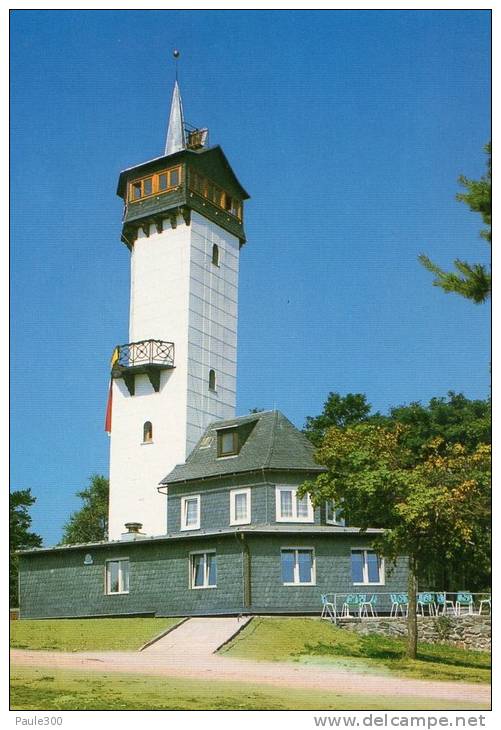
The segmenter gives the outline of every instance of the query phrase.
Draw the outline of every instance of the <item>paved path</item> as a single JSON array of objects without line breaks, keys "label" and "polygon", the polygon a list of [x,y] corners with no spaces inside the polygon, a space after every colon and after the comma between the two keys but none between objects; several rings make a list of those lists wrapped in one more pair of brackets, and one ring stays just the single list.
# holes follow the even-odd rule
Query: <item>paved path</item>
[{"label": "paved path", "polygon": [[433,700],[448,700],[454,710],[454,703],[474,703],[487,709],[490,705],[490,685],[416,680],[389,675],[361,674],[324,665],[320,666],[238,659],[212,653],[243,625],[236,619],[206,618],[191,619],[142,652],[84,652],[78,653],[12,650],[11,657],[13,665],[42,666],[103,672],[116,672],[216,680],[278,686],[290,689],[294,687],[347,694],[430,698],[430,705]]},{"label": "paved path", "polygon": [[144,650],[142,654],[156,661],[160,660],[166,663],[188,660],[192,662],[208,657],[228,641],[248,623],[250,617],[212,617],[208,618],[193,618],[186,621]]}]

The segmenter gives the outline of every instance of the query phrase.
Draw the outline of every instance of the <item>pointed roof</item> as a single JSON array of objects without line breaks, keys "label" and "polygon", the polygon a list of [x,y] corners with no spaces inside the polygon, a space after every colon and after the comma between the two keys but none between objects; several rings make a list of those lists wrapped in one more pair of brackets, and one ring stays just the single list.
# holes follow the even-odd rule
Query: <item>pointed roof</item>
[{"label": "pointed roof", "polygon": [[[231,420],[214,422],[207,429],[187,459],[186,463],[178,465],[159,483],[165,485],[264,469],[318,473],[326,470],[314,460],[314,447],[305,436],[280,411],[264,411]],[[241,446],[239,454],[231,458],[218,458],[217,445],[217,431],[232,427],[238,428]]]},{"label": "pointed roof", "polygon": [[182,101],[178,83],[176,79],[174,86],[166,142],[165,149],[165,156],[170,155],[180,151],[186,149],[184,121]]}]

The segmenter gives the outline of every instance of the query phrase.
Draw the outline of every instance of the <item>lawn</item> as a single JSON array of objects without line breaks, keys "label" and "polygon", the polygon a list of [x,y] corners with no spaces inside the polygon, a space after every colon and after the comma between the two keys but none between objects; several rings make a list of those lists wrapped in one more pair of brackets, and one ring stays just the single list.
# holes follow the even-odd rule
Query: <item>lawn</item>
[{"label": "lawn", "polygon": [[279,688],[228,682],[175,679],[167,677],[87,672],[75,670],[58,670],[14,667],[11,676],[11,709],[16,710],[269,710],[408,710],[486,709],[482,705],[455,701],[453,708],[450,701],[426,698],[355,695],[335,693],[325,693],[295,688],[293,692],[284,692],[284,688]]},{"label": "lawn", "polygon": [[138,650],[142,645],[161,632],[179,623],[180,618],[99,618],[95,619],[18,620],[10,622],[10,644],[11,648],[39,650],[72,651],[72,652],[109,650],[130,651]]},{"label": "lawn", "polygon": [[222,652],[235,657],[270,661],[293,661],[312,664],[324,664],[349,671],[380,674],[393,673],[419,679],[490,683],[490,653],[466,650],[446,645],[418,644],[418,659],[412,661],[405,656],[405,640],[373,635],[365,636],[335,626],[329,622],[308,618],[258,618],[252,620]]}]

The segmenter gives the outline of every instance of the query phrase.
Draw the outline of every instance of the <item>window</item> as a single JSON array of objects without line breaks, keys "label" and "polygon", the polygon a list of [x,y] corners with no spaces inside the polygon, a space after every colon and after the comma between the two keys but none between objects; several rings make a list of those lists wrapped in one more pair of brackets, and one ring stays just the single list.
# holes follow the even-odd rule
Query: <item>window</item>
[{"label": "window", "polygon": [[216,553],[212,551],[210,552],[192,553],[190,556],[190,588],[194,589],[203,588],[216,588],[217,576]]},{"label": "window", "polygon": [[209,379],[208,384],[209,390],[214,391],[216,390],[216,375],[215,370],[211,369],[209,371]]},{"label": "window", "polygon": [[300,499],[297,494],[297,488],[293,487],[276,486],[276,520],[280,522],[314,522],[313,507],[308,493]]},{"label": "window", "polygon": [[192,495],[192,496],[181,497],[181,530],[191,530],[200,529],[200,495]]},{"label": "window", "polygon": [[330,500],[325,504],[326,516],[326,523],[332,525],[345,526],[345,518],[344,520],[342,509],[336,506],[335,500]]},{"label": "window", "polygon": [[235,525],[249,524],[251,521],[251,488],[245,488],[243,489],[235,489],[230,491],[230,524]]},{"label": "window", "polygon": [[380,558],[373,550],[363,549],[352,549],[351,556],[352,580],[354,584],[384,584],[384,560]]},{"label": "window", "polygon": [[313,548],[283,548],[281,551],[281,565],[282,581],[284,585],[315,585],[315,561]]},{"label": "window", "polygon": [[105,582],[107,594],[123,594],[129,592],[129,558],[124,558],[120,559],[107,560],[105,564],[105,571],[106,575]]},{"label": "window", "polygon": [[219,248],[217,244],[213,244],[212,251],[212,264],[215,266],[219,266]]},{"label": "window", "polygon": [[148,421],[144,423],[143,428],[143,443],[151,443],[153,439],[152,427],[152,423]]},{"label": "window", "polygon": [[218,432],[218,457],[221,457],[237,455],[239,450],[238,437],[238,433],[236,429],[229,430],[223,430]]},{"label": "window", "polygon": [[165,192],[174,189],[180,185],[182,174],[181,166],[178,166],[156,173],[148,175],[148,176],[138,180],[132,181],[129,188],[129,200],[133,202],[160,192]]},{"label": "window", "polygon": [[205,178],[193,170],[190,170],[190,189],[209,200],[210,202],[239,219],[242,220],[242,205],[240,201],[225,191],[220,188],[211,181]]}]

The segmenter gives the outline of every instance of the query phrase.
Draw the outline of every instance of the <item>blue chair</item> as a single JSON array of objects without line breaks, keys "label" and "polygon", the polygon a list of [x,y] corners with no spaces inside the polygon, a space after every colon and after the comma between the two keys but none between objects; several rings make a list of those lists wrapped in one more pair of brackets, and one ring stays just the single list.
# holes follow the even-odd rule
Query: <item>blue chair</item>
[{"label": "blue chair", "polygon": [[436,615],[451,613],[455,615],[456,611],[454,601],[447,599],[447,595],[446,592],[440,592],[435,594],[436,606]]},{"label": "blue chair", "polygon": [[329,594],[322,594],[321,597],[322,606],[322,610],[320,618],[323,619],[328,619],[334,622],[335,618],[335,607],[333,602],[329,598]]},{"label": "blue chair", "polygon": [[430,592],[424,592],[422,593],[418,593],[417,600],[417,611],[421,611],[421,615],[424,617],[425,613],[425,609],[427,606],[429,616],[433,616],[437,615],[437,606],[436,606],[434,593]]},{"label": "blue chair", "polygon": [[351,610],[353,609],[360,618],[361,612],[361,604],[366,603],[366,594],[348,594],[346,597],[342,607],[341,616],[346,618],[351,616]]},{"label": "blue chair", "polygon": [[407,593],[391,593],[390,597],[392,604],[390,612],[390,617],[397,617],[399,610],[402,616],[407,616],[408,612],[408,597]]},{"label": "blue chair", "polygon": [[484,605],[488,606],[489,610],[489,616],[492,612],[492,607],[491,596],[489,593],[488,597],[481,599],[479,605],[479,615],[482,615],[482,610]]},{"label": "blue chair", "polygon": [[[455,607],[456,609],[456,615],[460,616],[464,613],[471,615],[474,611],[474,600],[472,594],[469,592],[458,592],[457,594]],[[461,610],[466,607],[466,612]]]},{"label": "blue chair", "polygon": [[377,600],[377,594],[372,594],[368,599],[360,602],[359,607],[359,616],[362,617],[362,616],[369,617],[369,610],[372,617],[377,617],[377,612],[376,608]]}]

